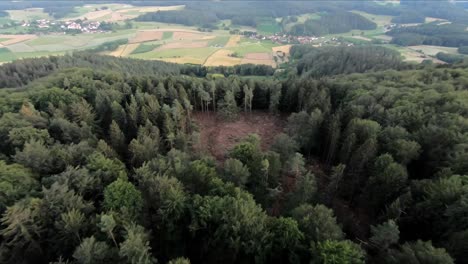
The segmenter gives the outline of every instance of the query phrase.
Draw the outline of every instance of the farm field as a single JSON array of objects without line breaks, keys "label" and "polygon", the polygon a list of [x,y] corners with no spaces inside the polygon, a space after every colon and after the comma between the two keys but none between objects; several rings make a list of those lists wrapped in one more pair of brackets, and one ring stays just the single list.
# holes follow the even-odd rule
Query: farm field
[{"label": "farm field", "polygon": [[[264,35],[272,35],[290,27],[297,23],[302,23],[309,19],[320,19],[320,13],[311,13],[297,16],[297,22],[281,25],[281,18],[273,19],[266,18],[260,21],[256,28],[241,26],[233,26],[230,20],[223,20],[218,23],[219,29],[208,32],[200,32],[196,27],[157,22],[147,22],[131,21],[132,28],[122,28],[111,32],[87,33],[73,35],[53,33],[49,34],[30,34],[21,26],[0,30],[0,62],[6,62],[17,59],[41,56],[58,55],[77,50],[95,49],[101,45],[119,40],[128,40],[128,43],[119,46],[113,50],[100,52],[105,55],[152,60],[161,60],[170,62],[181,63],[199,64],[207,66],[230,66],[246,63],[269,65],[275,67],[288,60],[290,45],[278,44],[268,40],[253,39],[239,35],[231,35],[225,27],[242,30],[255,31]],[[60,20],[65,21],[77,19],[86,19],[92,21],[103,21],[117,23],[123,26],[127,20],[148,12],[160,11],[160,12],[183,9],[184,5],[164,6],[143,6],[139,7],[126,4],[90,4],[75,8],[75,12]],[[374,30],[354,30],[346,33],[328,35],[318,40],[316,44],[326,43],[337,37],[341,37],[348,42],[356,45],[369,44],[374,40],[389,40],[385,33],[384,26],[390,23],[392,16],[375,15],[357,11],[353,11],[375,22],[379,26]],[[388,45],[401,53],[405,60],[418,62],[425,59],[429,59],[440,62],[432,57],[438,52],[457,53],[456,49],[432,46],[399,47]],[[37,8],[8,11],[9,17],[2,17],[2,21],[27,21],[37,19],[52,19],[43,9]]]},{"label": "farm field", "polygon": [[85,19],[93,21],[99,21],[116,22],[134,18],[142,14],[150,12],[164,11],[179,10],[184,8],[184,5],[168,6],[159,6],[137,7],[131,5],[125,4],[90,4],[82,7],[76,8],[77,12],[71,14],[63,19],[61,20],[70,20]]}]

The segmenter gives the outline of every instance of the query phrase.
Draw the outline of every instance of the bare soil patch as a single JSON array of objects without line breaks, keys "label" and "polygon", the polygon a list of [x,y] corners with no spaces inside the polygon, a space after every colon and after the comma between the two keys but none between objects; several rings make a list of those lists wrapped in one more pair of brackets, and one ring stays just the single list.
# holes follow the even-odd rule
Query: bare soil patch
[{"label": "bare soil patch", "polygon": [[272,59],[272,55],[268,53],[249,53],[244,56],[245,59],[260,60],[270,60]]},{"label": "bare soil patch", "polygon": [[123,21],[137,17],[136,15],[132,16],[133,15],[128,15],[118,12],[113,12],[110,19],[107,19],[108,22],[114,22]]},{"label": "bare soil patch", "polygon": [[276,67],[276,64],[273,58],[272,54],[268,53],[249,53],[245,55],[241,62],[243,64],[255,64],[268,65],[274,67]]},{"label": "bare soil patch", "polygon": [[266,112],[255,111],[251,113],[241,113],[237,119],[233,121],[228,121],[221,118],[215,113],[211,112],[206,113],[198,112],[193,114],[194,121],[200,127],[200,141],[197,147],[200,151],[210,154],[220,162],[225,161],[227,152],[233,148],[233,146],[250,134],[258,134],[261,138],[261,146],[263,150],[268,150],[273,142],[276,135],[282,132],[286,122],[286,117],[274,115]]},{"label": "bare soil patch", "polygon": [[158,40],[162,39],[163,35],[163,32],[161,31],[147,30],[143,31],[138,31],[135,36],[135,37],[130,40],[129,43],[137,43],[151,41]]}]

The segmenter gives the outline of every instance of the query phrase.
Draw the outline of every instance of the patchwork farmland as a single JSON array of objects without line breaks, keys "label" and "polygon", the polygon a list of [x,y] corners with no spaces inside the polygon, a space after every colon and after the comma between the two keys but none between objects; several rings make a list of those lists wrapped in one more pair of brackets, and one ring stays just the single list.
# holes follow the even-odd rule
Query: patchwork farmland
[{"label": "patchwork farmland", "polygon": [[[75,12],[54,21],[52,17],[41,8],[32,8],[21,10],[7,10],[8,17],[0,17],[0,63],[8,62],[16,59],[43,56],[56,55],[85,50],[98,50],[102,54],[111,56],[194,64],[209,66],[230,66],[247,63],[267,65],[277,67],[282,63],[288,62],[291,45],[282,44],[278,39],[285,39],[281,32],[306,21],[320,19],[323,13],[315,13],[299,15],[294,22],[284,22],[281,18],[260,20],[257,27],[234,26],[230,20],[222,20],[215,30],[202,30],[194,26],[156,22],[145,22],[132,20],[138,16],[151,12],[167,12],[185,9],[185,5],[163,6],[134,6],[127,4],[90,4],[74,8]],[[392,16],[372,15],[364,12],[352,11],[376,23],[378,28],[372,30],[353,30],[346,33],[326,35],[312,41],[308,38],[307,43],[315,46],[330,45],[341,45],[343,41],[351,45],[370,44],[374,41],[388,43],[392,38],[385,34],[385,28],[391,22]],[[91,23],[113,23],[117,29],[107,30],[97,30],[81,33],[29,33],[26,27],[21,26],[5,28],[1,24],[13,22],[27,24],[27,21],[40,21],[40,25],[45,27],[52,23],[70,23],[82,20]],[[399,47],[385,43],[384,45],[400,52],[406,60],[417,62],[427,59],[439,62],[434,56],[438,52],[457,53],[456,49],[427,46]],[[258,32],[258,36],[240,35],[241,31]],[[301,39],[295,39],[301,43]],[[265,38],[262,34],[270,37]]]}]

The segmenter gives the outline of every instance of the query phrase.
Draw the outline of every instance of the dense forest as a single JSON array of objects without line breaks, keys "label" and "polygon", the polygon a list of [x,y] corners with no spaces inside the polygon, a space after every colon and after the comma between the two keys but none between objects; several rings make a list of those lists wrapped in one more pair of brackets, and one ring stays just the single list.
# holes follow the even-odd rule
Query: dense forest
[{"label": "dense forest", "polygon": [[339,47],[327,47],[319,48],[303,45],[292,46],[290,53],[292,58],[297,63],[295,63],[298,74],[305,76],[318,78],[324,76],[341,74],[362,73],[372,70],[399,69],[407,68],[412,66],[403,62],[400,54],[396,51],[382,47],[376,46]]},{"label": "dense forest", "polygon": [[399,15],[392,18],[392,22],[395,23],[403,24],[414,23],[424,23],[425,21],[425,16],[422,14],[415,11],[406,11],[404,12],[403,12]]},{"label": "dense forest", "polygon": [[454,24],[448,23],[441,24],[436,22],[414,26],[396,28],[386,33],[393,37],[391,43],[392,43],[404,46],[423,45],[432,45],[453,47],[468,46],[468,31],[464,30],[468,27],[464,24]]},{"label": "dense forest", "polygon": [[294,25],[294,26],[289,33],[296,35],[310,35],[319,36],[323,35],[332,34],[343,33],[348,32],[354,29],[365,30],[371,30],[376,28],[376,24],[373,22],[358,14],[352,12],[342,11],[337,11],[333,12],[329,12],[321,16],[318,20],[314,19],[310,19],[301,24]]},{"label": "dense forest", "polygon": [[[297,47],[293,50],[295,66],[278,76],[266,71],[262,77],[250,76],[263,69],[247,65],[244,76],[239,75],[239,68],[210,68],[107,57],[86,53],[19,61],[0,66],[1,82],[0,96],[0,263],[341,263],[467,263],[468,228],[466,216],[468,211],[468,125],[468,63],[448,65],[405,65],[389,50],[356,48],[316,49]],[[287,117],[284,129],[267,149],[261,148],[261,138],[256,135],[247,136],[230,149],[221,163],[200,149],[200,130],[192,116],[197,112],[233,120],[243,111],[253,115],[258,111]],[[329,60],[338,70],[322,71],[314,65],[327,65],[328,53],[344,54]]]}]

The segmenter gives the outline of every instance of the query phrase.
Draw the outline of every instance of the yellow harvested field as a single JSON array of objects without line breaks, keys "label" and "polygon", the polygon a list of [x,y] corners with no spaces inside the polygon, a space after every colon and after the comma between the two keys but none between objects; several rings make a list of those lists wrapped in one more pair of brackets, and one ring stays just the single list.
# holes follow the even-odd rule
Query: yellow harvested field
[{"label": "yellow harvested field", "polygon": [[0,39],[7,39],[9,40],[2,41],[0,44],[3,44],[1,45],[6,46],[22,42],[36,38],[37,38],[37,36],[32,34],[13,35],[8,35],[0,34]]},{"label": "yellow harvested field", "polygon": [[226,44],[225,46],[226,48],[233,47],[237,46],[237,45],[239,42],[241,38],[241,36],[239,35],[234,35],[236,36],[231,36],[229,40]]},{"label": "yellow harvested field", "polygon": [[111,16],[111,18],[106,20],[108,22],[113,22],[124,21],[130,19],[132,19],[136,17],[136,15],[129,15],[123,14],[119,12],[113,12]]},{"label": "yellow harvested field", "polygon": [[116,50],[112,51],[109,55],[118,57],[122,56],[122,54],[125,49],[126,45],[120,45]]},{"label": "yellow harvested field", "polygon": [[163,35],[163,32],[161,31],[149,30],[145,31],[138,31],[135,37],[130,40],[129,43],[137,43],[151,41],[158,40],[162,39]]},{"label": "yellow harvested field", "polygon": [[202,33],[194,31],[175,31],[173,34],[173,39],[176,40],[191,40],[204,39],[202,38],[206,36]]},{"label": "yellow harvested field", "polygon": [[223,50],[219,50],[214,53],[209,57],[208,58],[204,64],[204,66],[232,66],[240,64],[242,60],[243,59],[229,56],[233,52],[229,50],[221,49]]},{"label": "yellow harvested field", "polygon": [[217,37],[213,35],[214,36],[205,36],[200,39],[204,40],[209,40],[214,39]]},{"label": "yellow harvested field", "polygon": [[127,56],[131,54],[140,44],[138,43],[134,43],[126,45],[120,56]]},{"label": "yellow harvested field", "polygon": [[287,55],[289,55],[291,47],[293,46],[291,45],[285,45],[281,46],[273,47],[272,50],[274,53],[280,52],[284,52]]},{"label": "yellow harvested field", "polygon": [[166,44],[160,47],[158,50],[176,49],[195,48],[201,48],[206,47],[208,46],[208,42],[204,41],[200,41],[196,42],[174,42]]},{"label": "yellow harvested field", "polygon": [[176,63],[183,64],[189,63],[192,64],[203,64],[204,61],[200,58],[194,57],[183,57],[179,58],[165,58],[157,59],[163,61]]}]

